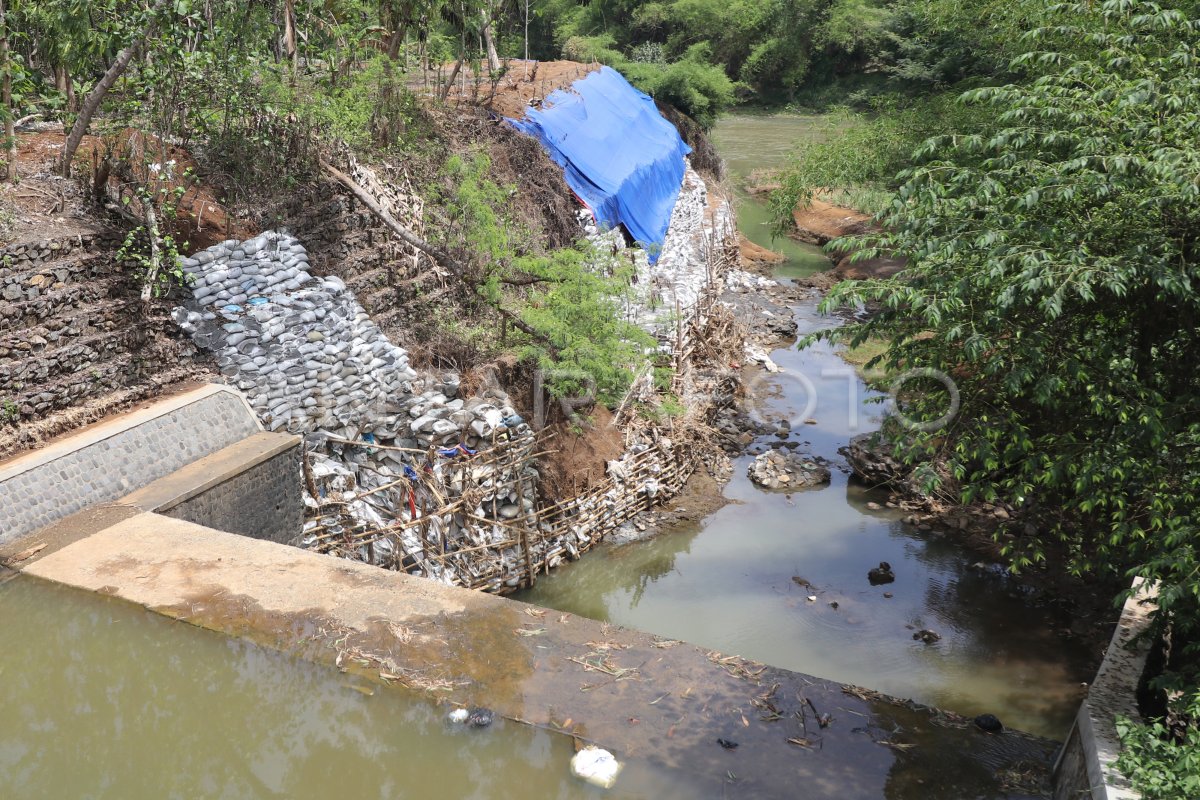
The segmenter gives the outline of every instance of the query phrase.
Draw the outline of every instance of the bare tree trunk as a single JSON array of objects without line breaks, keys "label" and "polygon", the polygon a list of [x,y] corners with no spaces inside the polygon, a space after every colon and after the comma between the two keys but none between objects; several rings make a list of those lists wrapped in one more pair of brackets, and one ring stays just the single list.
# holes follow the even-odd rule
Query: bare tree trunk
[{"label": "bare tree trunk", "polygon": [[64,94],[66,101],[66,107],[67,111],[74,111],[76,108],[76,100],[74,92],[73,81],[69,71],[65,65],[59,64],[54,67],[55,85],[56,89]]},{"label": "bare tree trunk", "polygon": [[139,45],[153,37],[157,31],[157,22],[153,15],[167,6],[169,0],[159,0],[151,10],[151,21],[141,39],[122,49],[99,82],[89,92],[81,105],[79,114],[63,146],[58,166],[60,174],[69,178],[71,163],[92,118],[98,109],[104,97],[123,73],[132,59]]},{"label": "bare tree trunk", "polygon": [[158,244],[160,235],[157,219],[153,204],[153,196],[143,202],[146,233],[149,241],[150,253],[150,265],[144,280],[141,292],[141,301],[149,302],[161,268],[161,255]]},{"label": "bare tree trunk", "polygon": [[0,69],[3,69],[3,76],[0,85],[0,101],[3,105],[4,125],[4,143],[6,167],[6,179],[12,181],[16,179],[16,161],[17,153],[14,124],[14,111],[12,107],[11,76],[9,44],[5,3],[0,0]]},{"label": "bare tree trunk", "polygon": [[406,36],[406,26],[401,23],[397,23],[397,27],[389,39],[387,47],[387,55],[390,60],[397,61]]},{"label": "bare tree trunk", "polygon": [[283,36],[284,53],[291,63],[292,73],[294,78],[298,67],[298,52],[296,28],[296,21],[294,0],[285,0],[283,20],[284,27]]},{"label": "bare tree trunk", "polygon": [[463,55],[458,58],[447,81],[441,92],[440,101],[445,102],[463,63]]},{"label": "bare tree trunk", "polygon": [[482,34],[486,48],[489,70],[494,73],[500,70],[501,64],[494,43],[492,33],[492,18],[488,8],[481,8],[480,13],[483,21]]}]

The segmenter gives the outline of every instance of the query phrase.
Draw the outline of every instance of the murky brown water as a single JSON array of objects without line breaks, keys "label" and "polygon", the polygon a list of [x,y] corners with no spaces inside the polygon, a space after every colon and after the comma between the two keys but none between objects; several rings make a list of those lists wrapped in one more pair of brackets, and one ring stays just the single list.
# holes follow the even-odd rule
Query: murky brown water
[{"label": "murky brown water", "polygon": [[[967,714],[994,713],[1008,725],[1054,738],[1064,738],[1095,664],[1094,655],[1069,633],[1071,618],[1053,602],[1028,593],[992,566],[975,567],[979,559],[940,537],[920,532],[901,522],[899,511],[867,509],[869,500],[882,501],[836,469],[830,486],[789,496],[757,490],[746,477],[748,455],[735,461],[735,477],[724,493],[734,502],[695,526],[631,545],[602,547],[578,563],[560,569],[520,599],[709,646],[775,665],[930,703]],[[790,419],[799,449],[845,465],[837,450],[856,433],[877,428],[881,410],[862,383],[830,347],[819,345],[801,352],[789,346],[771,354],[785,371],[776,377],[764,373],[754,393],[767,397],[766,417]],[[715,137],[734,175],[775,163],[808,122],[804,117],[730,117],[719,123]],[[742,197],[738,220],[749,237],[780,250],[758,222],[766,213],[753,199]],[[800,250],[784,268],[784,274],[800,274],[823,262],[819,250],[792,244]],[[834,325],[809,302],[794,309],[802,333]],[[885,560],[895,569],[896,583],[872,587],[866,571]],[[912,639],[914,631],[927,628],[941,634],[941,641],[928,645]],[[760,438],[759,444],[780,441],[773,436]]]},{"label": "murky brown water", "polygon": [[21,577],[0,579],[0,612],[5,640],[0,652],[0,798],[160,800],[167,798],[522,798],[685,798],[697,796],[686,776],[660,771],[636,760],[628,763],[615,790],[604,793],[570,776],[571,739],[500,719],[487,729],[469,729],[446,722],[443,709],[427,701],[159,616],[121,601]]}]

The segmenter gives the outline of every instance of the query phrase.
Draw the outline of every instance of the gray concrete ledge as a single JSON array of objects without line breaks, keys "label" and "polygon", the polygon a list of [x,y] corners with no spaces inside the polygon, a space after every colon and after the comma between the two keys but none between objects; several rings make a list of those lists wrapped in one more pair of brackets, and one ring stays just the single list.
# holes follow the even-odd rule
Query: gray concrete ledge
[{"label": "gray concrete ledge", "polygon": [[119,503],[150,512],[165,513],[190,500],[301,444],[298,436],[272,432],[260,432],[191,463],[122,498]]},{"label": "gray concrete ledge", "polygon": [[38,450],[0,464],[0,544],[7,543],[94,505],[111,502],[191,462],[262,431],[261,425],[240,393],[221,385],[207,385],[88,427]]},{"label": "gray concrete ledge", "polygon": [[[333,557],[230,534],[150,513],[139,513],[23,565],[28,575],[115,596],[192,624],[238,636],[386,684],[398,684],[455,703],[488,706],[503,716],[599,743],[623,758],[647,759],[670,769],[686,770],[705,797],[870,800],[904,796],[935,800],[1043,798],[1055,743],[1012,731],[989,736],[961,717],[866,690],[769,667],[683,643]],[[737,749],[722,748],[717,738],[739,743]]]},{"label": "gray concrete ledge", "polygon": [[1139,577],[1133,583],[1134,593],[1124,604],[1118,623],[1103,660],[1054,767],[1054,800],[1139,800],[1140,796],[1114,766],[1122,748],[1115,724],[1117,716],[1141,720],[1137,704],[1137,693],[1152,644],[1148,638],[1140,638],[1149,628],[1151,615],[1155,609],[1156,588]]}]

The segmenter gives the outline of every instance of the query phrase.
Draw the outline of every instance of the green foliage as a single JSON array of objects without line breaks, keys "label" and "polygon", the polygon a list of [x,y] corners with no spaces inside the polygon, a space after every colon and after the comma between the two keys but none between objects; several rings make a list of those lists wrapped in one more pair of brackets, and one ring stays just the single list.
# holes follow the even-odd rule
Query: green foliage
[{"label": "green foliage", "polygon": [[770,207],[777,226],[781,231],[791,224],[793,208],[807,204],[817,191],[843,192],[842,202],[870,213],[881,211],[891,202],[891,193],[898,185],[896,176],[911,163],[913,151],[929,137],[980,125],[983,118],[976,109],[960,104],[946,94],[935,94],[900,107],[894,104],[880,107],[870,116],[843,108],[826,115],[810,134],[797,142],[788,166],[780,175],[780,188],[771,194]]},{"label": "green foliage", "polygon": [[1134,787],[1145,800],[1178,800],[1182,798],[1200,797],[1200,691],[1193,691],[1178,702],[1178,711],[1183,718],[1192,721],[1181,733],[1169,730],[1163,720],[1157,720],[1146,726],[1121,717],[1116,721],[1123,748],[1117,762],[1117,768],[1130,779]]},{"label": "green foliage", "polygon": [[720,113],[733,104],[735,97],[736,85],[720,67],[707,63],[711,50],[709,45],[702,43],[691,47],[680,60],[665,65],[641,62],[626,62],[621,67],[630,81],[649,94],[681,110],[705,128],[711,127]]},{"label": "green foliage", "polygon": [[306,125],[321,132],[324,137],[340,139],[356,148],[402,146],[411,139],[406,135],[417,111],[416,99],[403,83],[403,76],[386,56],[378,55],[362,63],[352,72],[333,85],[309,79],[291,80],[277,71],[267,72],[266,98],[269,106],[289,109]]},{"label": "green foliage", "polygon": [[[909,259],[904,280],[841,285],[826,300],[829,307],[876,301],[882,311],[842,333],[856,345],[876,336],[891,342],[884,360],[891,368],[933,368],[955,377],[962,394],[962,411],[947,430],[904,436],[962,485],[963,500],[1005,498],[1040,530],[1009,547],[1017,566],[1045,560],[1051,542],[1066,552],[1067,567],[1082,575],[1127,571],[1160,581],[1160,614],[1182,631],[1200,626],[1200,380],[1190,362],[1200,343],[1200,184],[1200,152],[1194,134],[1200,123],[1200,24],[1178,11],[1135,0],[1055,6],[1028,44],[1071,41],[1076,54],[1043,48],[1020,57],[1016,66],[1042,73],[1033,83],[973,89],[962,98],[995,122],[928,140],[881,220],[888,232],[845,243],[867,256],[887,251]],[[929,396],[924,411],[936,417],[941,400]]]},{"label": "green foliage", "polygon": [[626,392],[652,341],[639,327],[623,320],[621,302],[627,291],[630,267],[610,258],[606,259],[587,244],[574,248],[563,248],[542,256],[526,256],[513,264],[522,273],[542,278],[543,282],[525,298],[519,314],[522,320],[540,335],[522,348],[522,355],[535,361],[547,373],[547,389],[555,396],[577,396],[594,386],[596,399],[608,405],[615,405]]},{"label": "green foliage", "polygon": [[621,305],[629,290],[630,267],[586,244],[539,253],[520,224],[505,213],[513,188],[500,186],[487,177],[491,165],[487,157],[478,153],[470,158],[450,157],[445,170],[454,187],[445,198],[451,215],[451,234],[457,241],[456,251],[470,259],[475,272],[466,278],[475,284],[475,292],[485,303],[529,329],[513,331],[513,345],[519,354],[545,371],[547,388],[554,397],[577,397],[594,389],[597,400],[610,404],[619,401],[645,358],[644,351],[653,344],[649,336],[637,326],[624,320]]},{"label": "green foliage", "polygon": [[122,202],[125,206],[138,209],[147,223],[130,229],[116,255],[116,260],[133,268],[136,278],[143,284],[143,293],[153,297],[163,297],[176,287],[187,286],[188,277],[180,263],[180,243],[164,228],[176,218],[179,201],[187,191],[193,176],[188,169],[177,177],[174,173],[175,163],[173,162],[148,164],[144,166],[145,181],[125,187],[129,193],[122,195]]}]

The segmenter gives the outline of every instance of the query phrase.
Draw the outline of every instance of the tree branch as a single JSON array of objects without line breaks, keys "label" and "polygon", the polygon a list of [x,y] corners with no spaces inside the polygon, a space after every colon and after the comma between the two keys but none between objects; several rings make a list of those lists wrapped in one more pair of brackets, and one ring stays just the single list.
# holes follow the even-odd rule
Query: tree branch
[{"label": "tree branch", "polygon": [[[404,241],[423,252],[448,269],[457,277],[466,282],[467,268],[448,254],[417,236],[403,226],[354,180],[323,159],[319,159],[320,167],[349,191],[389,228]],[[545,335],[530,326],[522,320],[515,313],[504,308],[496,302],[487,301],[489,305],[510,321],[513,326],[545,345],[552,354],[557,355],[559,350]],[[515,278],[516,285],[525,285],[541,280],[532,278],[525,282],[520,278]],[[469,283],[472,290],[479,296],[479,286]]]}]

